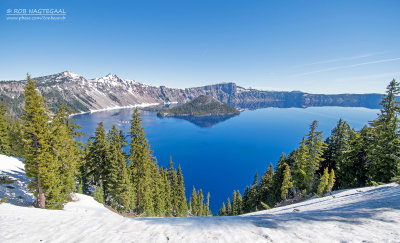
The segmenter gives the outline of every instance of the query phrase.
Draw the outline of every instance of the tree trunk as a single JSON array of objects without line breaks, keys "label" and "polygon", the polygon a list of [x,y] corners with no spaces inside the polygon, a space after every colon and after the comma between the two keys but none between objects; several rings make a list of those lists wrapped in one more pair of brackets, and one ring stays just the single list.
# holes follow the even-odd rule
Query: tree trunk
[{"label": "tree trunk", "polygon": [[38,204],[39,208],[44,209],[45,209],[45,203],[46,197],[45,199],[45,194],[42,189],[40,183],[40,179],[38,179]]}]

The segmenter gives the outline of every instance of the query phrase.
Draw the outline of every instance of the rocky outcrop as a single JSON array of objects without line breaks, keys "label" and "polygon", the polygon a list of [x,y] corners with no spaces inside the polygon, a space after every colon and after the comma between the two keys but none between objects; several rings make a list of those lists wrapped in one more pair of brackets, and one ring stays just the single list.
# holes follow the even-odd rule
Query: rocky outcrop
[{"label": "rocky outcrop", "polygon": [[[115,107],[129,106],[146,103],[150,104],[159,103],[177,103],[181,104],[191,100],[201,95],[208,95],[237,108],[246,109],[254,109],[266,107],[297,107],[320,106],[347,106],[377,108],[382,95],[378,94],[344,94],[334,95],[312,94],[297,92],[264,91],[253,89],[246,89],[233,83],[223,83],[194,88],[176,89],[163,86],[152,86],[139,83],[133,80],[122,79],[112,73],[104,77],[92,79],[88,79],[69,71],[56,74],[35,78],[39,90],[45,98],[50,109],[54,110],[62,102],[66,103],[75,112],[84,112]],[[26,81],[0,81],[0,99],[7,104],[12,114],[20,114],[23,101],[23,87]]]}]

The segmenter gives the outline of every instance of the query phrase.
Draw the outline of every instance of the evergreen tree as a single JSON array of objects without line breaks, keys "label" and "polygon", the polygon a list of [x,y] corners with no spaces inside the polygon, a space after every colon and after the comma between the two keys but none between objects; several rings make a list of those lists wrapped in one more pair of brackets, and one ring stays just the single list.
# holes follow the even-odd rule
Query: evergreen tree
[{"label": "evergreen tree", "polygon": [[332,192],[332,189],[335,183],[335,174],[333,169],[331,169],[331,173],[330,171],[329,177],[327,189],[328,192]]},{"label": "evergreen tree", "polygon": [[345,154],[345,160],[341,161],[339,166],[337,166],[338,174],[338,179],[335,187],[340,188],[344,188],[361,187],[366,185],[367,177],[367,170],[366,166],[368,161],[369,145],[372,143],[371,138],[371,128],[365,126],[360,132],[350,131],[349,142],[349,150]]},{"label": "evergreen tree", "polygon": [[178,189],[177,180],[177,173],[174,167],[173,162],[171,157],[170,159],[170,163],[168,169],[168,175],[170,183],[171,193],[171,211],[172,215],[176,216],[176,213],[178,205],[178,192],[177,187]]},{"label": "evergreen tree", "polygon": [[259,206],[259,194],[260,196],[258,181],[258,172],[256,171],[254,178],[253,183],[250,189],[249,198],[249,207],[250,211],[257,211],[257,209]]},{"label": "evergreen tree", "polygon": [[260,180],[260,198],[261,202],[263,202],[267,204],[271,207],[273,205],[274,201],[274,195],[272,190],[273,184],[274,171],[272,163],[270,163],[270,165],[266,171],[264,173]]},{"label": "evergreen tree", "polygon": [[369,148],[369,163],[367,163],[369,180],[379,182],[389,182],[394,177],[400,174],[400,148],[399,125],[399,118],[400,110],[399,103],[396,99],[400,92],[400,88],[399,83],[394,80],[392,80],[387,87],[386,95],[385,93],[380,104],[382,108],[377,119],[371,122],[371,125],[373,129],[372,138],[372,142]]},{"label": "evergreen tree", "polygon": [[11,151],[10,144],[10,140],[8,130],[9,130],[9,126],[6,117],[7,109],[5,105],[5,104],[0,101],[0,153],[2,154],[9,155]]},{"label": "evergreen tree", "polygon": [[239,207],[238,209],[237,194],[235,190],[234,190],[233,194],[232,205],[232,215],[238,215]]},{"label": "evergreen tree", "polygon": [[130,163],[130,167],[136,198],[136,204],[135,208],[138,213],[145,213],[148,215],[154,215],[154,207],[152,197],[153,190],[152,186],[154,183],[152,177],[152,170],[154,167],[154,163],[151,150],[145,137],[145,133],[143,128],[141,124],[141,117],[137,107],[132,115],[130,131],[131,142],[130,143],[130,154],[129,159]]},{"label": "evergreen tree", "polygon": [[46,197],[50,197],[59,199],[60,185],[61,184],[57,175],[57,170],[59,166],[53,156],[51,145],[50,119],[48,110],[44,107],[44,99],[39,93],[36,88],[36,83],[28,75],[27,79],[27,83],[24,88],[24,101],[23,116],[22,116],[24,127],[23,137],[24,143],[24,148],[25,170],[27,176],[33,178],[29,185],[29,188],[37,198],[37,203],[40,208],[46,208]]},{"label": "evergreen tree", "polygon": [[238,189],[236,193],[237,198],[236,200],[237,204],[238,212],[237,210],[237,215],[239,215],[243,213],[243,203],[242,196],[239,191]]},{"label": "evergreen tree", "polygon": [[284,171],[286,167],[285,165],[287,159],[285,154],[283,153],[282,153],[278,162],[276,170],[273,177],[273,184],[272,189],[273,197],[273,201],[270,206],[273,207],[277,202],[281,201],[281,190],[282,184],[284,177]]},{"label": "evergreen tree", "polygon": [[165,188],[164,181],[164,177],[158,169],[159,168],[154,168],[154,177],[152,178],[155,178],[154,183],[153,191],[154,199],[154,212],[156,216],[165,216],[166,212],[166,208],[167,204],[165,194],[166,193]]},{"label": "evergreen tree", "polygon": [[172,204],[172,197],[171,186],[171,182],[169,178],[167,170],[163,167],[162,166],[160,172],[163,180],[164,192],[163,196],[163,200],[165,203],[165,216],[172,216],[173,207]]},{"label": "evergreen tree", "polygon": [[328,190],[329,179],[330,175],[329,177],[328,167],[327,166],[324,170],[324,172],[320,179],[317,190],[317,194],[320,196],[324,195]]},{"label": "evergreen tree", "polygon": [[198,213],[197,203],[198,201],[197,197],[197,193],[194,186],[193,187],[192,194],[190,200],[190,209],[192,213],[193,216],[199,216]]},{"label": "evergreen tree", "polygon": [[210,209],[210,192],[208,192],[207,195],[206,203],[205,208],[205,216],[212,216]]},{"label": "evergreen tree", "polygon": [[126,155],[123,149],[127,144],[127,143],[123,134],[114,124],[111,129],[107,134],[108,150],[107,155],[107,159],[108,163],[106,164],[105,171],[104,186],[106,186],[108,190],[108,195],[106,195],[106,199],[109,195],[111,202],[112,200],[111,204],[116,207],[121,207],[126,210],[130,207],[131,188],[130,177],[129,171],[127,165]]},{"label": "evergreen tree", "polygon": [[105,203],[104,200],[104,191],[102,183],[101,183],[97,186],[95,186],[95,189],[93,193],[93,198],[98,202],[103,204]]},{"label": "evergreen tree", "polygon": [[222,206],[220,210],[219,211],[218,216],[227,216],[227,211],[226,210],[225,203],[222,203]]},{"label": "evergreen tree", "polygon": [[326,144],[324,143],[323,136],[321,131],[317,131],[318,123],[315,119],[310,126],[310,130],[305,144],[308,148],[308,160],[306,166],[306,183],[308,183],[308,191],[311,191],[312,189],[316,171],[320,168],[320,164],[323,160],[322,156],[323,152],[326,148]]},{"label": "evergreen tree", "polygon": [[179,164],[176,178],[177,178],[177,182],[176,187],[177,185],[176,192],[176,207],[177,215],[180,216],[187,216],[187,212],[188,210],[187,206],[187,202],[185,194],[185,190],[184,181],[181,168]]},{"label": "evergreen tree", "polygon": [[[83,156],[80,143],[75,139],[79,139],[80,133],[76,130],[79,128],[70,117],[70,113],[65,105],[62,103],[59,107],[58,111],[54,117],[51,124],[52,134],[52,142],[51,144],[54,158],[59,166],[56,172],[60,180],[61,193],[63,198],[67,200],[70,199],[70,193],[76,190],[76,176],[78,173],[78,166],[82,164]],[[55,204],[62,202],[64,200],[56,200]],[[62,208],[62,205],[57,206]]]},{"label": "evergreen tree", "polygon": [[[90,139],[91,146],[88,149],[88,154],[86,157],[87,162],[86,163],[87,168],[89,176],[91,176],[93,180],[92,183],[94,185],[98,185],[105,180],[107,165],[108,167],[108,150],[109,152],[108,143],[106,137],[106,133],[103,126],[102,122],[97,124],[95,132],[95,136]],[[107,192],[107,187],[103,189]],[[107,185],[107,181],[105,184]],[[104,183],[102,187],[104,187]]]},{"label": "evergreen tree", "polygon": [[23,130],[24,132],[23,124],[20,118],[12,118],[14,119],[9,119],[8,126],[8,135],[10,152],[8,153],[12,156],[19,157],[24,157],[24,147]]},{"label": "evergreen tree", "polygon": [[250,195],[250,188],[248,185],[245,189],[243,196],[242,205],[243,214],[244,213],[250,212],[250,204],[249,199],[250,197],[249,193]]},{"label": "evergreen tree", "polygon": [[336,127],[331,131],[331,136],[326,139],[327,148],[324,152],[323,156],[324,160],[321,165],[320,172],[323,173],[323,171],[326,167],[330,169],[328,170],[335,169],[343,177],[348,171],[342,169],[346,168],[342,168],[347,162],[347,155],[351,148],[350,145],[350,137],[352,133],[354,133],[353,129],[344,121],[340,119]]},{"label": "evergreen tree", "polygon": [[227,199],[226,208],[226,215],[231,216],[232,214],[232,209],[231,205],[230,198]]},{"label": "evergreen tree", "polygon": [[294,186],[298,189],[302,191],[306,190],[313,179],[314,175],[313,172],[308,170],[309,169],[308,165],[309,161],[308,156],[308,152],[309,148],[306,145],[306,140],[304,135],[301,144],[300,142],[300,146],[295,152],[295,160],[293,166],[293,174]]},{"label": "evergreen tree", "polygon": [[283,174],[283,180],[281,188],[281,198],[284,200],[286,200],[288,196],[289,192],[289,191],[293,186],[291,174],[289,165],[285,163],[284,162],[284,166],[285,168]]}]

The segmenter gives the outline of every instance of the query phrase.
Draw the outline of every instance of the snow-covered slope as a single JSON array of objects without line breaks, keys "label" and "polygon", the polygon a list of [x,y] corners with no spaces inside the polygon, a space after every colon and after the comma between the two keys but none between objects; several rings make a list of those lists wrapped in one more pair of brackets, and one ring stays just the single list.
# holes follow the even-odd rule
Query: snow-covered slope
[{"label": "snow-covered slope", "polygon": [[[21,207],[6,203],[0,204],[0,242],[343,242],[400,242],[400,185],[392,183],[387,185],[357,189],[345,190],[323,198],[313,199],[300,203],[270,210],[234,217],[203,217],[181,218],[125,218],[110,211],[86,195],[76,194],[77,201],[68,203],[63,210],[43,210],[35,208]],[[0,160],[0,171],[3,164]]]},{"label": "snow-covered slope", "polygon": [[27,187],[30,180],[26,177],[23,163],[19,159],[2,155],[0,153],[0,179],[6,179],[8,183],[0,184],[0,199],[3,198],[8,197],[8,202],[15,205],[26,206],[30,206],[34,203],[34,198],[32,194],[28,192]]}]

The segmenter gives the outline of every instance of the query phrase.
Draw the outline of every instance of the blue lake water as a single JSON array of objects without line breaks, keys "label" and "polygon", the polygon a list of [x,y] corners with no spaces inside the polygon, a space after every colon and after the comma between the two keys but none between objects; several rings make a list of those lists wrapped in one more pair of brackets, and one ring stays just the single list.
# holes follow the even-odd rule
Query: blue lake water
[{"label": "blue lake water", "polygon": [[[239,189],[242,194],[246,186],[251,184],[256,170],[261,175],[267,168],[271,162],[275,166],[282,152],[287,154],[297,147],[303,135],[308,132],[308,128],[313,120],[319,120],[319,130],[324,131],[324,136],[328,136],[340,117],[356,129],[360,129],[370,121],[376,118],[378,110],[362,108],[336,107],[311,107],[309,108],[268,108],[244,111],[239,115],[217,123],[213,121],[204,125],[204,121],[198,123],[176,118],[158,118],[155,112],[141,111],[145,132],[159,165],[168,166],[170,155],[176,164],[181,164],[185,181],[186,195],[190,196],[193,186],[203,189],[203,193],[211,192],[211,209],[216,214],[224,200],[232,195],[233,190]],[[89,136],[93,136],[97,123],[102,121],[107,131],[114,123],[127,134],[129,130],[129,122],[133,109],[121,109],[117,110],[78,115],[73,118]]]}]

